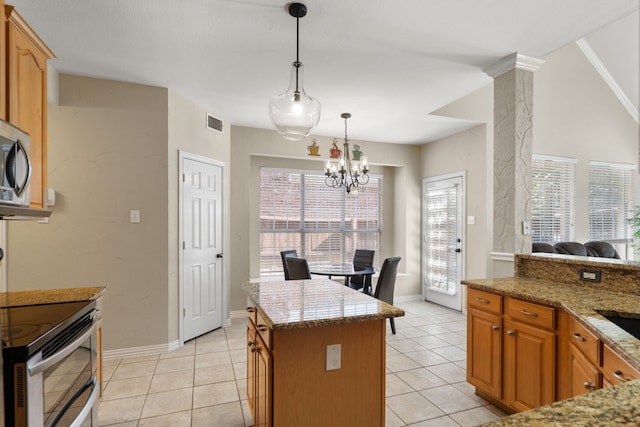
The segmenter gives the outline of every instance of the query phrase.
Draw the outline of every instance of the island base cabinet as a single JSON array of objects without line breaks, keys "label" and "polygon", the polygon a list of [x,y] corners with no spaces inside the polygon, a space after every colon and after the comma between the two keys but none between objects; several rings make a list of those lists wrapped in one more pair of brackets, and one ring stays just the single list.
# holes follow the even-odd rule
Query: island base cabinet
[{"label": "island base cabinet", "polygon": [[272,400],[272,357],[268,347],[261,337],[255,324],[250,318],[247,323],[247,402],[254,418],[254,427],[270,427],[272,424],[271,412]]},{"label": "island base cabinet", "polygon": [[[272,361],[273,365],[273,426],[278,427],[296,426],[315,427],[369,427],[384,426],[385,414],[385,376],[386,338],[385,319],[304,328],[273,331]],[[326,370],[327,345],[341,344],[340,369]]]}]

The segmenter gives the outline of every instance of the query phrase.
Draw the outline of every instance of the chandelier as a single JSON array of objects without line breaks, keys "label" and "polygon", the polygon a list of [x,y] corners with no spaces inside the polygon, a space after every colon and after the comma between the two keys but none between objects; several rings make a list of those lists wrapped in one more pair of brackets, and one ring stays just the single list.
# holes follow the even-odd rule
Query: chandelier
[{"label": "chandelier", "polygon": [[272,98],[269,105],[269,112],[271,120],[280,134],[286,139],[296,141],[301,140],[310,134],[316,127],[320,119],[321,107],[319,101],[306,94],[303,87],[303,65],[299,60],[299,18],[306,16],[307,10],[306,5],[299,3],[291,3],[288,9],[290,15],[296,18],[296,60],[292,63],[289,86],[286,92]]},{"label": "chandelier", "polygon": [[349,144],[349,140],[347,134],[347,120],[351,117],[351,113],[344,113],[340,115],[345,121],[345,132],[343,150],[340,150],[337,146],[337,137],[334,141],[330,153],[330,159],[326,162],[325,169],[325,182],[328,187],[339,188],[344,187],[347,193],[357,189],[361,185],[366,185],[369,180],[368,172],[369,170],[367,160],[362,154],[358,145],[354,145],[353,160],[351,158]]}]

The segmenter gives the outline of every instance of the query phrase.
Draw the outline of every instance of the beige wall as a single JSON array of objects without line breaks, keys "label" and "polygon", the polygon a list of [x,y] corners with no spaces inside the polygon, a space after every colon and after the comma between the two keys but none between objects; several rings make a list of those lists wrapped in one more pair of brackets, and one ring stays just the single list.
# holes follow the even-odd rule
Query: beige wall
[{"label": "beige wall", "polygon": [[[480,278],[487,277],[487,266],[485,260],[491,248],[491,243],[488,239],[487,226],[490,221],[487,215],[485,191],[486,187],[486,162],[482,161],[486,156],[486,125],[479,125],[471,129],[433,143],[425,144],[422,151],[422,169],[424,178],[429,178],[461,171],[465,171],[465,226],[464,240],[462,248],[465,255],[465,278]],[[475,225],[466,225],[466,216],[475,216]]]},{"label": "beige wall", "polygon": [[535,73],[534,88],[534,116],[533,149],[535,154],[541,154],[577,158],[576,181],[576,240],[580,242],[589,241],[588,206],[588,175],[589,161],[593,160],[633,164],[637,162],[638,156],[639,126],[614,95],[608,86],[574,43],[545,58],[547,62]]},{"label": "beige wall", "polygon": [[[49,105],[49,186],[55,189],[57,198],[49,224],[30,222],[9,224],[8,290],[95,286],[106,286],[104,328],[105,349],[143,346],[167,342],[167,260],[167,89],[62,75],[60,79],[60,105]],[[129,224],[130,209],[141,210],[142,223]]]},{"label": "beige wall", "polygon": [[[50,223],[14,222],[9,225],[8,290],[95,286],[106,286],[104,324],[104,346],[106,351],[158,345],[165,347],[179,338],[178,237],[178,149],[229,163],[229,131],[224,135],[205,129],[205,110],[166,89],[62,74],[59,81],[60,103],[49,107],[49,185],[56,190],[57,197]],[[129,224],[130,209],[141,210],[141,224]]]},{"label": "beige wall", "polygon": [[[576,182],[576,240],[583,242],[589,239],[588,220],[588,168],[590,160],[626,163],[636,163],[639,137],[639,126],[620,103],[611,90],[575,44],[570,44],[545,58],[545,63],[534,73],[533,122],[533,153],[578,158]],[[492,189],[493,171],[493,83],[442,108],[436,114],[469,120],[486,122],[486,133],[477,128],[434,143],[426,144],[423,150],[423,176],[432,176],[443,171],[456,171],[461,164],[456,162],[450,151],[439,144],[454,143],[449,147],[454,153],[474,153],[463,168],[468,170],[467,184],[473,184],[479,194],[484,194],[485,198],[476,199],[479,204],[475,209],[480,213],[484,204],[487,220],[485,246],[467,248],[467,277],[473,277],[475,271],[481,272],[480,265],[485,262],[487,276],[504,275],[492,270],[490,255],[492,244],[491,220],[493,215]],[[469,168],[477,168],[477,160],[482,158],[482,154],[475,151],[486,142],[485,163],[486,180],[476,181],[469,178]],[[471,198],[475,198],[475,191],[467,190],[467,215],[476,214],[469,210]],[[473,235],[467,235],[467,244],[473,244]],[[467,232],[478,227],[478,220],[475,226],[467,226]],[[507,266],[512,272],[512,263]]]},{"label": "beige wall", "polygon": [[[293,142],[282,139],[275,131],[241,127],[232,127],[231,162],[233,166],[231,173],[231,281],[231,310],[242,310],[246,304],[246,297],[240,286],[250,278],[259,277],[259,219],[258,214],[259,192],[259,167],[278,167],[296,169],[321,169],[328,155],[328,149],[333,138],[315,135],[322,157],[317,160],[310,160],[306,147],[312,142],[310,137],[301,142]],[[420,263],[419,251],[420,239],[420,197],[419,146],[396,145],[354,140],[351,145],[358,143],[372,164],[372,173],[384,173],[383,188],[383,230],[381,258],[398,255],[402,257],[400,271],[407,274],[397,284],[397,295],[413,295],[419,293]]]}]

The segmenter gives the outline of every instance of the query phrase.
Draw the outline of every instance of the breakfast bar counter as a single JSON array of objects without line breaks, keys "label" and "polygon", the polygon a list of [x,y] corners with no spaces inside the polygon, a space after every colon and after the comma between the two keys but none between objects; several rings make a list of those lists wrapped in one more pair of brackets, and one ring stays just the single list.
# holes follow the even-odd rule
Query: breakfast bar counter
[{"label": "breakfast bar counter", "polygon": [[386,318],[404,316],[403,310],[325,278],[307,280],[273,281],[264,280],[242,285],[249,298],[247,333],[247,395],[255,425],[274,426],[383,426],[385,418]]}]

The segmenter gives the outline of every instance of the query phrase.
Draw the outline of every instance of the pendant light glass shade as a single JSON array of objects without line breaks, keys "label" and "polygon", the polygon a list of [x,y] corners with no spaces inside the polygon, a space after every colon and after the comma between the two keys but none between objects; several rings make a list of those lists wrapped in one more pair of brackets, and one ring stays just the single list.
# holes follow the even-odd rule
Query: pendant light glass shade
[{"label": "pendant light glass shade", "polygon": [[291,69],[291,75],[289,88],[283,93],[272,98],[269,107],[270,118],[280,134],[286,139],[296,141],[301,140],[310,134],[316,127],[319,121],[321,112],[320,102],[314,98],[306,94],[303,87],[303,75],[304,67],[302,63],[298,62],[293,62]]},{"label": "pendant light glass shade", "polygon": [[320,119],[321,107],[319,101],[305,93],[303,85],[303,75],[304,69],[303,65],[299,60],[299,18],[306,16],[307,10],[306,5],[299,3],[291,3],[288,9],[291,16],[296,18],[296,59],[292,64],[289,88],[283,93],[272,98],[269,107],[270,119],[280,134],[286,139],[296,141],[301,140],[310,134],[316,127]]}]

